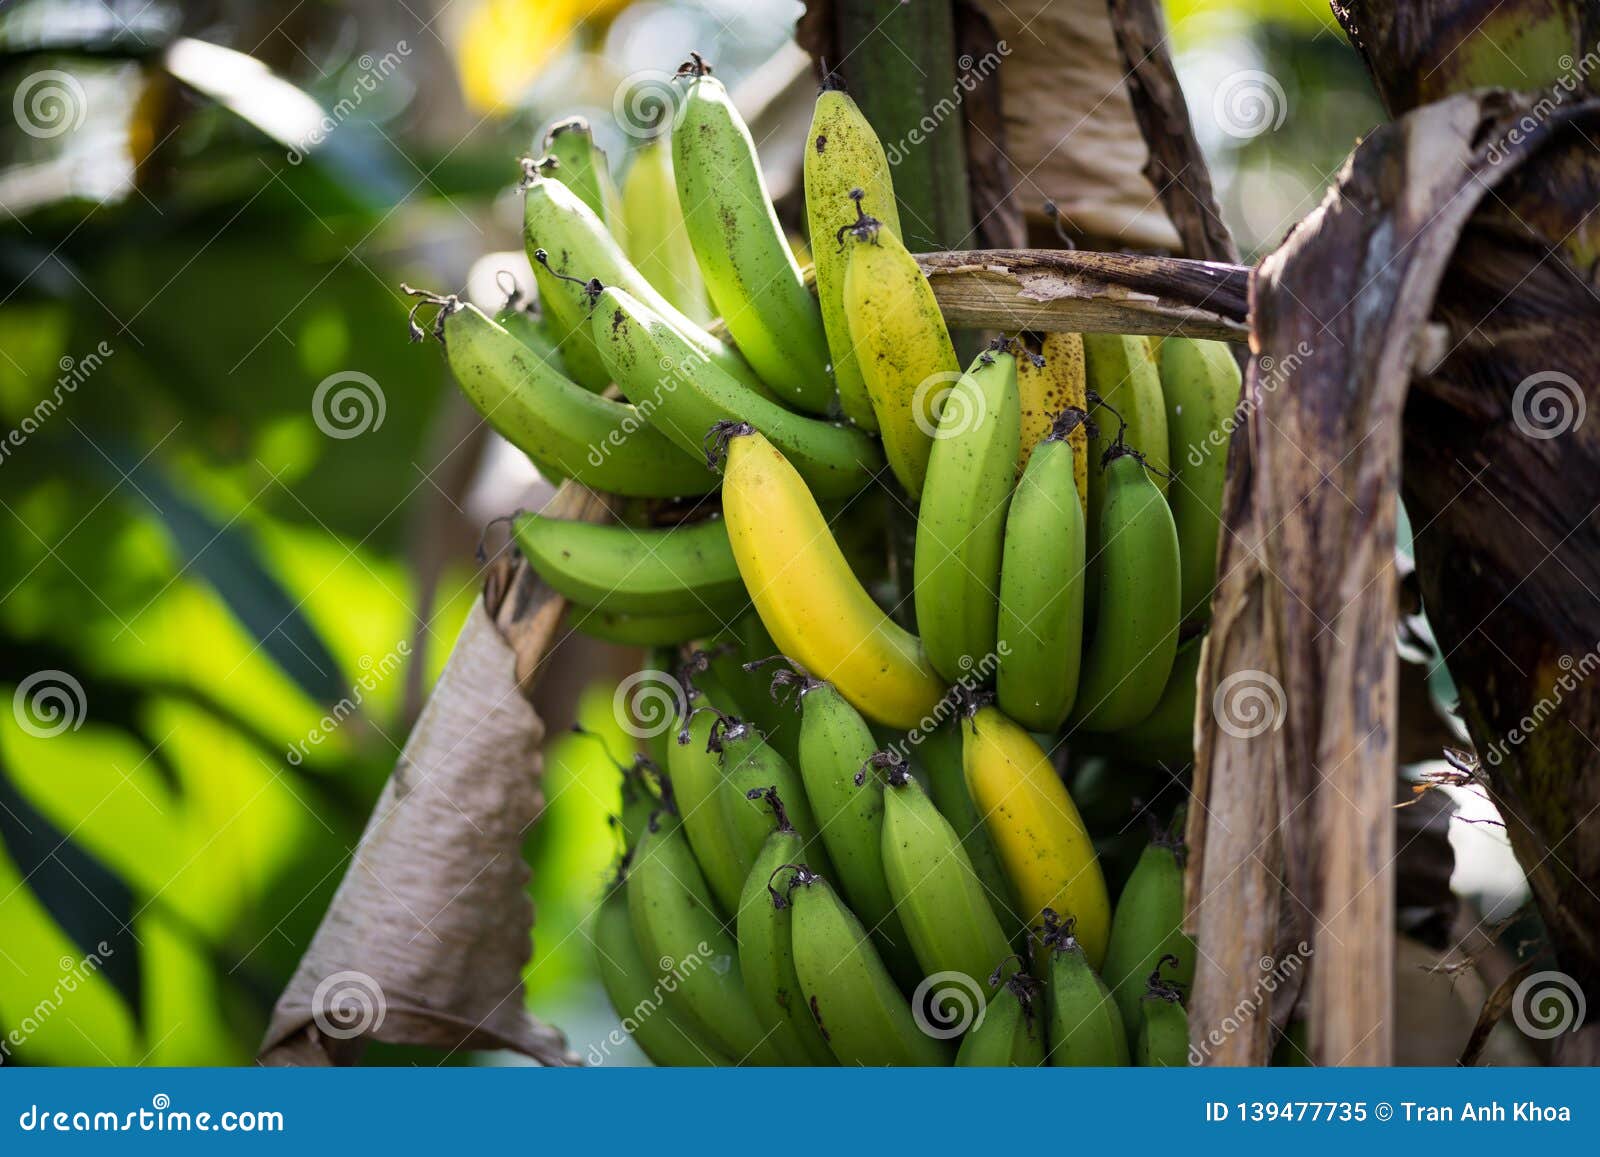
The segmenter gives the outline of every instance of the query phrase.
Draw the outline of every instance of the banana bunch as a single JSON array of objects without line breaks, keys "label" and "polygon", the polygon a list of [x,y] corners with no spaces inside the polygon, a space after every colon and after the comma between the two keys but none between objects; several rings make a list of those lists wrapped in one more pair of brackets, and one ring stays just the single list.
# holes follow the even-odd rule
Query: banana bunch
[{"label": "banana bunch", "polygon": [[[618,869],[593,919],[599,978],[641,1048],[660,1064],[1183,1064],[1193,947],[1183,934],[1183,851],[1165,834],[1144,850],[1079,812],[1064,775],[1089,756],[1137,778],[1149,764],[1178,770],[1193,757],[1198,670],[1215,576],[1227,442],[1241,381],[1225,347],[1188,338],[1059,333],[1000,335],[963,368],[927,276],[904,244],[886,152],[859,108],[831,75],[818,98],[804,157],[805,218],[815,277],[801,268],[767,191],[748,127],[699,56],[680,69],[680,115],[636,148],[620,183],[580,117],[558,122],[523,167],[523,225],[537,300],[512,292],[493,316],[453,296],[420,293],[452,374],[482,416],[545,474],[599,491],[612,517],[602,525],[520,511],[509,520],[514,547],[568,607],[571,629],[649,654],[635,681],[665,690],[671,717],[641,740],[641,762],[623,770]],[[886,552],[895,507],[915,521],[914,543]]]}]

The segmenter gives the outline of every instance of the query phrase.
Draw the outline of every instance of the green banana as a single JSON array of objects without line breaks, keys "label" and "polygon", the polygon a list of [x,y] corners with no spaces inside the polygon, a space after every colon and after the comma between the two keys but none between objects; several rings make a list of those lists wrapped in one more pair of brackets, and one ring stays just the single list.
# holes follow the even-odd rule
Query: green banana
[{"label": "green banana", "polygon": [[641,951],[633,933],[625,887],[613,887],[595,914],[591,934],[600,981],[625,1030],[654,1065],[678,1067],[724,1066],[732,1064],[722,1050],[680,1005],[674,993],[663,988],[663,977]]},{"label": "green banana", "polygon": [[682,643],[714,633],[727,621],[743,613],[743,602],[735,603],[721,609],[699,608],[688,611],[647,615],[592,608],[573,601],[570,623],[572,629],[602,641],[627,646],[658,646]]},{"label": "green banana", "polygon": [[604,363],[623,391],[648,415],[651,424],[689,453],[704,449],[710,429],[719,422],[748,422],[783,452],[817,498],[844,496],[856,493],[869,483],[883,460],[870,436],[852,427],[798,414],[743,387],[700,355],[671,325],[624,289],[608,285],[595,298],[593,337]]},{"label": "green banana", "polygon": [[827,413],[834,398],[826,337],[819,308],[789,247],[766,188],[750,133],[724,88],[697,54],[679,73],[689,77],[672,135],[674,173],[686,228],[711,299],[742,354],[784,402],[815,413]]},{"label": "green banana", "polygon": [[839,891],[872,934],[895,976],[914,985],[922,977],[889,889],[882,852],[884,797],[882,782],[876,777],[857,777],[878,746],[863,716],[829,683],[781,669],[774,676],[774,684],[795,683],[800,714],[799,765],[807,796],[819,822],[821,841],[833,865]]},{"label": "green banana", "polygon": [[1114,913],[1106,958],[1101,972],[1118,1005],[1130,1035],[1138,1033],[1138,1008],[1146,992],[1146,980],[1159,964],[1166,963],[1174,982],[1186,989],[1192,983],[1196,964],[1196,948],[1182,927],[1185,914],[1183,844],[1160,835],[1145,848],[1119,898]]},{"label": "green banana", "polygon": [[756,858],[742,893],[737,914],[737,935],[741,968],[747,989],[758,1016],[780,1048],[798,1064],[833,1065],[836,1061],[807,1007],[795,970],[792,937],[792,915],[789,903],[771,883],[780,870],[802,862],[805,841],[789,822],[778,791],[769,788],[763,801],[772,810],[776,824]]},{"label": "green banana", "polygon": [[855,425],[875,431],[879,424],[856,356],[846,311],[844,284],[849,255],[841,236],[858,218],[851,199],[852,190],[862,190],[864,201],[875,208],[881,229],[898,239],[902,236],[888,161],[878,137],[835,73],[829,73],[817,98],[803,163],[805,200],[816,278],[816,289],[842,410]]},{"label": "green banana", "polygon": [[620,807],[618,825],[626,848],[636,847],[651,815],[660,805],[660,799],[650,786],[650,778],[653,774],[659,778],[660,768],[645,755],[637,755],[632,765],[621,768]]},{"label": "green banana", "polygon": [[1114,731],[1131,726],[1149,715],[1160,699],[1173,666],[1179,629],[1179,566],[1177,537],[1170,509],[1153,484],[1139,455],[1114,445],[1105,473],[1105,492],[1092,565],[1098,596],[1094,627],[1083,660],[1072,726],[1092,731]]},{"label": "green banana", "polygon": [[1178,534],[1181,566],[1180,608],[1184,619],[1208,620],[1216,573],[1223,493],[1227,463],[1228,436],[1241,389],[1241,371],[1226,344],[1175,337],[1163,341],[1160,356],[1160,377],[1166,408],[1172,476],[1167,492]]},{"label": "green banana", "polygon": [[[1125,443],[1143,454],[1157,472],[1156,486],[1165,495],[1169,445],[1166,408],[1159,371],[1146,337],[1090,333],[1083,335],[1087,390],[1095,392],[1106,412],[1095,413],[1097,431],[1091,431],[1089,497],[1091,516],[1100,490],[1095,477],[1104,454],[1118,437],[1118,420],[1127,423],[1120,436]],[[1089,409],[1093,412],[1097,403],[1091,401]]]},{"label": "green banana", "polygon": [[755,727],[735,717],[727,716],[715,721],[709,742],[719,757],[723,781],[718,793],[728,841],[741,870],[741,885],[770,833],[772,822],[764,794],[774,788],[785,802],[788,817],[803,841],[807,862],[825,866],[826,858],[818,833],[818,827],[799,775]]},{"label": "green banana", "polygon": [[605,226],[610,234],[623,248],[627,247],[626,228],[619,195],[612,177],[605,152],[595,144],[589,122],[582,116],[573,116],[557,122],[549,129],[543,141],[543,154],[538,163],[541,174],[559,179],[578,196]]},{"label": "green banana", "polygon": [[1134,1034],[1133,1063],[1142,1067],[1187,1067],[1189,1063],[1189,1026],[1179,990],[1162,979],[1160,968],[1176,964],[1176,958],[1168,956],[1162,958],[1147,980],[1147,989],[1139,1000],[1137,1012],[1138,1026]]},{"label": "green banana", "polygon": [[925,275],[897,236],[865,210],[886,211],[887,204],[867,203],[864,197],[856,201],[858,218],[846,231],[849,237],[842,302],[852,346],[892,472],[914,501],[922,496],[936,425],[936,408],[948,385],[960,378],[960,368],[944,318]]},{"label": "green banana", "polygon": [[983,817],[976,806],[968,787],[963,762],[962,738],[959,724],[950,722],[922,734],[922,741],[913,751],[914,762],[921,773],[935,805],[961,837],[962,845],[1009,940],[1018,941],[1026,933],[1014,892]]},{"label": "green banana", "polygon": [[564,364],[554,341],[543,325],[541,317],[537,312],[522,305],[514,298],[508,298],[507,302],[494,316],[493,321],[509,332],[558,373],[565,373]]},{"label": "green banana", "polygon": [[1020,408],[1015,363],[1007,339],[1001,339],[978,357],[945,398],[929,461],[918,518],[914,556],[916,622],[931,664],[948,681],[970,678],[974,665],[994,662],[1000,580],[1006,517],[1020,453]]},{"label": "green banana", "polygon": [[618,495],[656,498],[701,495],[716,489],[718,477],[650,426],[635,406],[595,395],[577,386],[477,308],[453,298],[428,297],[442,306],[433,330],[443,344],[451,370],[466,396],[493,427],[544,471],[576,479],[592,487]]},{"label": "green banana", "polygon": [[1125,761],[1179,771],[1194,762],[1197,678],[1203,638],[1193,638],[1179,645],[1162,697],[1148,716],[1128,729],[1104,736],[1094,736],[1092,746]]},{"label": "green banana", "polygon": [[687,839],[707,883],[722,912],[736,914],[749,865],[740,865],[721,804],[723,775],[720,757],[711,749],[712,729],[721,715],[714,705],[694,709],[684,721],[668,756],[668,785]]},{"label": "green banana", "polygon": [[756,612],[752,610],[741,618],[721,637],[713,656],[712,665],[725,685],[732,691],[740,716],[753,724],[794,769],[800,767],[799,737],[800,723],[794,712],[774,698],[771,674],[763,668],[778,656],[779,650]]},{"label": "green banana", "polygon": [[533,513],[521,513],[513,517],[512,528],[516,543],[543,580],[557,592],[590,607],[631,614],[668,615],[709,609],[724,610],[744,604],[746,598],[723,522],[718,517],[694,524],[649,529],[557,519]]},{"label": "green banana", "polygon": [[611,380],[595,348],[589,315],[591,300],[586,288],[589,278],[624,289],[666,320],[700,353],[752,390],[766,389],[738,352],[681,313],[632,265],[596,215],[560,181],[529,173],[524,180],[524,240],[533,268],[546,321],[560,345],[565,361],[582,384],[596,391],[604,389]]},{"label": "green banana", "polygon": [[903,921],[926,985],[932,979],[965,989],[964,995],[982,1001],[982,979],[1012,950],[987,894],[961,844],[960,836],[911,775],[903,760],[891,752],[881,752],[870,761],[872,768],[882,771],[885,780],[882,849],[885,875],[896,910]]},{"label": "green banana", "polygon": [[1025,971],[1014,970],[1002,979],[1004,964],[990,976],[990,986],[1000,988],[989,1000],[984,1017],[967,1032],[959,1048],[955,1063],[959,1067],[1035,1067],[1045,1064],[1044,988],[1040,982]]},{"label": "green banana", "polygon": [[635,151],[621,189],[622,213],[626,226],[626,251],[641,275],[683,314],[704,327],[713,317],[678,202],[670,149],[662,136],[646,139]]},{"label": "green banana", "polygon": [[895,984],[865,929],[824,878],[804,867],[792,869],[788,895],[792,906],[792,938],[795,968],[807,1005],[835,1057],[844,1065],[944,1066],[952,1062],[948,1043],[927,1034]]},{"label": "green banana", "polygon": [[1081,423],[1084,412],[1069,410],[1060,415],[1050,434],[1036,446],[1018,484],[1006,519],[997,629],[996,693],[1000,707],[1017,722],[1034,731],[1055,732],[1067,717],[1077,693],[1083,636],[1086,555],[1085,520],[1079,503],[1075,478],[1075,455],[1069,436]]},{"label": "green banana", "polygon": [[628,872],[626,889],[630,919],[640,951],[646,960],[655,960],[675,978],[684,1009],[736,1064],[780,1064],[784,1060],[760,1023],[744,989],[738,966],[737,945],[720,918],[677,815],[664,810],[644,833]]},{"label": "green banana", "polygon": [[1048,1062],[1053,1066],[1128,1066],[1130,1055],[1121,1015],[1105,984],[1095,972],[1072,932],[1072,919],[1058,924],[1053,911],[1046,909],[1043,944],[1048,960]]}]

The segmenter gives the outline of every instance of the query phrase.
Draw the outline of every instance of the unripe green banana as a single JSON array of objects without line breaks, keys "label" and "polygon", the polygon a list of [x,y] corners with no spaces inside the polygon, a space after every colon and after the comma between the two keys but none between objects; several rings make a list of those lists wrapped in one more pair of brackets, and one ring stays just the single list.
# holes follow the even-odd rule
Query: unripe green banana
[{"label": "unripe green banana", "polygon": [[[1088,405],[1095,424],[1090,438],[1088,465],[1087,538],[1092,556],[1101,537],[1099,521],[1107,490],[1106,453],[1118,439],[1144,455],[1156,472],[1152,482],[1163,495],[1167,492],[1166,472],[1169,441],[1159,371],[1147,339],[1143,336],[1084,334],[1087,389],[1100,400]],[[1091,567],[1090,584],[1086,592],[1087,617],[1094,619],[1099,590]]]},{"label": "unripe green banana", "polygon": [[1148,979],[1146,992],[1140,997],[1137,1010],[1138,1026],[1134,1034],[1133,1063],[1142,1067],[1187,1067],[1189,1063],[1189,1026],[1179,990],[1163,980],[1160,969],[1168,966],[1173,957],[1163,957]]},{"label": "unripe green banana", "polygon": [[1098,595],[1095,624],[1083,659],[1072,725],[1092,731],[1113,731],[1134,725],[1149,715],[1161,697],[1175,658],[1179,624],[1179,563],[1177,537],[1170,510],[1137,455],[1115,450],[1104,472],[1104,497],[1091,566]]},{"label": "unripe green banana", "polygon": [[842,1065],[944,1066],[952,1062],[948,1044],[925,1033],[873,945],[866,930],[822,877],[804,868],[792,871],[788,897],[793,905],[792,930],[795,967],[808,1007],[832,1052]]},{"label": "unripe green banana", "polygon": [[1196,964],[1195,946],[1182,928],[1185,912],[1182,842],[1159,837],[1145,848],[1120,896],[1115,909],[1103,975],[1116,1000],[1130,1034],[1138,1033],[1138,1007],[1146,992],[1148,978],[1164,960],[1171,980],[1186,989],[1192,983]]},{"label": "unripe green banana", "polygon": [[918,519],[914,557],[916,619],[931,664],[951,683],[969,675],[975,664],[994,662],[1000,578],[1006,519],[1019,458],[1020,424],[1015,359],[1002,340],[978,357],[945,397],[929,463]]},{"label": "unripe green banana", "polygon": [[889,888],[882,853],[884,803],[882,781],[876,777],[856,777],[878,748],[867,722],[830,683],[780,670],[774,680],[796,683],[801,716],[799,767],[840,892],[874,937],[892,971],[904,983],[914,984],[922,977]]},{"label": "unripe green banana", "polygon": [[569,380],[478,309],[453,298],[443,298],[436,327],[453,373],[466,396],[498,432],[542,468],[613,494],[642,497],[673,497],[705,494],[716,488],[717,476],[650,426],[636,407],[589,393]]},{"label": "unripe green banana", "polygon": [[741,968],[755,1011],[781,1050],[797,1064],[829,1066],[837,1063],[807,1006],[795,969],[792,936],[792,911],[788,900],[772,883],[782,868],[803,862],[804,840],[788,821],[779,793],[770,790],[764,802],[773,810],[776,825],[757,856],[741,896],[737,919],[737,934]]},{"label": "unripe green banana", "polygon": [[1055,732],[1065,720],[1076,698],[1083,641],[1083,600],[1086,565],[1086,528],[1075,482],[1075,454],[1068,436],[1081,424],[1082,411],[1066,411],[1050,435],[1037,445],[1018,483],[1006,521],[998,616],[996,690],[1000,708],[1031,731]]},{"label": "unripe green banana", "polygon": [[774,788],[784,802],[787,814],[805,846],[804,860],[822,867],[827,859],[818,835],[818,827],[799,775],[759,731],[743,720],[728,715],[714,723],[709,742],[719,756],[722,774],[719,797],[729,844],[741,870],[741,882],[751,868],[774,824],[765,793]]},{"label": "unripe green banana", "polygon": [[626,251],[641,274],[677,308],[702,327],[710,322],[713,316],[678,202],[670,149],[663,136],[644,141],[635,151],[621,189],[623,218],[626,223],[627,240]]},{"label": "unripe green banana", "polygon": [[958,723],[951,722],[922,733],[922,742],[913,749],[913,761],[923,777],[934,804],[960,836],[962,845],[1009,940],[1018,943],[1026,933],[1015,894],[983,817],[977,809],[969,789],[963,764],[962,738]]},{"label": "unripe green banana", "polygon": [[849,252],[841,233],[858,219],[850,193],[862,189],[864,202],[872,206],[884,231],[896,238],[902,237],[889,167],[881,143],[857,105],[844,90],[836,74],[827,75],[816,103],[803,163],[806,206],[819,301],[841,407],[853,424],[875,431],[879,424],[854,350],[845,303],[844,283]]},{"label": "unripe green banana", "polygon": [[723,87],[697,55],[681,74],[689,77],[672,135],[674,173],[686,227],[712,301],[743,355],[783,402],[816,413],[828,412],[834,397],[825,332],[817,302],[808,289],[772,206],[748,128]]},{"label": "unripe green banana", "polygon": [[1065,926],[1055,923],[1053,913],[1047,912],[1043,946],[1048,959],[1049,1022],[1048,1027],[1048,1063],[1053,1066],[1127,1066],[1131,1057],[1118,1006],[1072,934],[1070,919]]},{"label": "unripe green banana", "polygon": [[1126,730],[1102,736],[1092,736],[1089,746],[1125,761],[1179,771],[1194,762],[1197,678],[1203,638],[1192,638],[1179,646],[1167,684],[1157,705],[1146,718]]},{"label": "unripe green banana", "polygon": [[512,520],[514,540],[542,579],[558,593],[590,607],[632,614],[665,615],[703,610],[728,611],[747,601],[721,518],[667,528],[640,528],[556,519],[525,511]]},{"label": "unripe green banana", "polygon": [[704,359],[671,325],[623,289],[608,286],[596,297],[593,321],[594,338],[602,359],[621,388],[659,430],[687,451],[704,450],[711,427],[720,422],[747,422],[781,450],[817,497],[847,496],[863,489],[883,462],[870,436],[852,427],[798,414],[749,390]]},{"label": "unripe green banana", "polygon": [[560,346],[564,360],[580,383],[599,392],[611,381],[595,347],[589,314],[591,299],[585,289],[590,278],[625,290],[658,314],[703,355],[735,379],[756,390],[766,389],[738,352],[674,308],[629,261],[599,219],[563,182],[530,173],[524,179],[524,240],[533,267],[545,318]]},{"label": "unripe green banana", "polygon": [[869,213],[884,212],[884,206],[863,199],[857,203],[860,216],[848,231],[843,307],[850,338],[891,469],[914,502],[923,492],[936,423],[936,405],[946,386],[960,376],[960,368],[944,319],[925,275],[897,236]]},{"label": "unripe green banana", "polygon": [[724,785],[721,759],[711,748],[712,728],[720,716],[714,705],[711,709],[696,708],[684,722],[668,755],[668,784],[690,846],[720,911],[735,914],[749,866],[740,864],[720,801]]},{"label": "unripe green banana", "polygon": [[1241,371],[1225,343],[1174,337],[1163,342],[1160,357],[1161,384],[1166,406],[1172,476],[1167,492],[1177,530],[1182,568],[1180,606],[1185,621],[1210,619],[1210,601],[1215,583],[1229,432],[1241,389]]},{"label": "unripe green banana", "polygon": [[676,993],[665,990],[665,979],[639,949],[632,928],[625,888],[619,885],[611,890],[596,913],[591,931],[600,981],[626,1032],[655,1065],[678,1067],[723,1066],[732,1064],[717,1043],[680,1006]]},{"label": "unripe green banana", "polygon": [[626,889],[630,919],[640,950],[646,960],[657,960],[677,981],[684,1008],[736,1064],[780,1064],[783,1058],[767,1037],[744,990],[738,966],[737,945],[714,910],[714,902],[677,816],[663,810],[643,836],[629,870]]},{"label": "unripe green banana", "polygon": [[799,735],[801,724],[794,711],[774,697],[771,670],[766,666],[779,656],[779,650],[756,612],[752,610],[737,620],[722,637],[722,643],[713,659],[713,668],[733,692],[740,716],[753,724],[782,755],[792,768],[800,769]]},{"label": "unripe green banana", "polygon": [[620,201],[605,152],[596,145],[588,121],[580,116],[573,116],[557,122],[549,129],[543,141],[543,156],[539,162],[540,173],[559,179],[578,196],[605,226],[618,245],[627,248],[627,234]]},{"label": "unripe green banana", "polygon": [[494,321],[509,332],[558,373],[565,374],[564,366],[554,340],[544,326],[539,314],[511,299],[494,316]]},{"label": "unripe green banana", "polygon": [[658,614],[635,614],[588,607],[573,601],[570,623],[572,629],[602,641],[627,646],[658,646],[684,643],[713,634],[729,619],[743,613],[742,599],[723,609],[698,608],[693,610]]},{"label": "unripe green banana", "polygon": [[969,997],[983,999],[982,981],[1011,949],[992,904],[961,844],[960,836],[911,775],[904,762],[888,751],[874,757],[871,765],[885,776],[882,852],[887,883],[926,982],[935,979],[961,986]]},{"label": "unripe green banana", "polygon": [[1044,1017],[1046,1000],[1044,986],[1027,972],[1014,969],[1002,979],[1005,963],[990,978],[990,985],[999,989],[990,997],[984,1016],[963,1038],[954,1063],[959,1067],[1036,1067],[1044,1064],[1046,1050]]}]

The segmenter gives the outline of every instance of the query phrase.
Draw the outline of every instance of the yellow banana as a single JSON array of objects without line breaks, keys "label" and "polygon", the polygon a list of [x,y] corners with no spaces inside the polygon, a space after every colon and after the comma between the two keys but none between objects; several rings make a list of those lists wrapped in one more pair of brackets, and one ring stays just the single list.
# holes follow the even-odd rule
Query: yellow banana
[{"label": "yellow banana", "polygon": [[943,695],[944,686],[929,664],[918,639],[890,620],[852,573],[809,489],[783,455],[750,426],[719,427],[727,455],[723,487],[724,518],[741,576],[764,623],[780,650],[812,674],[833,684],[846,699],[871,720],[903,729],[921,725]]},{"label": "yellow banana", "polygon": [[[1049,434],[1055,417],[1067,408],[1087,410],[1084,340],[1080,334],[1052,332],[1044,336],[1041,349],[1042,365],[1027,357],[1019,357],[1017,364],[1017,376],[1021,407],[1021,454],[1019,473],[1026,467],[1035,446]],[[1088,501],[1088,427],[1080,424],[1067,437],[1073,451],[1074,477],[1081,505],[1086,513]]]},{"label": "yellow banana", "polygon": [[963,765],[971,797],[986,825],[1016,893],[1026,922],[1031,928],[1047,909],[1075,918],[1076,933],[1092,965],[1098,967],[1105,955],[1112,913],[1102,871],[1091,839],[1072,800],[1049,757],[1028,732],[991,706],[978,706],[963,723]]},{"label": "yellow banana", "polygon": [[816,275],[816,287],[842,410],[854,424],[873,431],[879,427],[851,340],[845,305],[844,285],[848,254],[841,233],[858,218],[850,197],[852,190],[862,189],[866,202],[874,207],[883,230],[899,238],[901,230],[888,163],[881,144],[871,126],[835,74],[828,73],[816,103],[803,163],[806,207]]}]

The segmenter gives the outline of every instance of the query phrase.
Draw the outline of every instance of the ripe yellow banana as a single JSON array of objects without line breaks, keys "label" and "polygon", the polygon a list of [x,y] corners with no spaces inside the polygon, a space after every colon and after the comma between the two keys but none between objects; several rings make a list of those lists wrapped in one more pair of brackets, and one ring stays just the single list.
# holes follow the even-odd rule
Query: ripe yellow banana
[{"label": "ripe yellow banana", "polygon": [[722,430],[728,448],[723,487],[724,518],[740,573],[763,621],[780,649],[808,672],[827,681],[869,719],[897,728],[913,728],[932,712],[945,688],[923,654],[920,640],[890,620],[851,571],[809,489],[781,453],[749,426]]},{"label": "ripe yellow banana", "polygon": [[979,706],[963,723],[963,767],[974,804],[984,819],[1021,905],[1023,917],[1031,928],[1048,908],[1076,919],[1077,934],[1091,963],[1098,966],[1105,956],[1111,916],[1105,883],[1093,843],[1052,761],[1031,735],[991,706]]},{"label": "ripe yellow banana", "polygon": [[[1028,357],[1019,358],[1017,364],[1018,387],[1021,404],[1021,456],[1019,471],[1025,468],[1035,448],[1051,431],[1055,418],[1065,409],[1087,410],[1084,340],[1080,334],[1052,332],[1044,336],[1040,352],[1043,366]],[[1083,510],[1088,510],[1088,427],[1080,423],[1067,436],[1073,452],[1075,483]]]},{"label": "ripe yellow banana", "polygon": [[848,253],[843,288],[843,307],[857,362],[883,441],[885,454],[896,477],[915,501],[921,496],[937,421],[937,405],[961,373],[944,319],[925,276],[897,236],[866,212],[879,212],[883,207],[858,201],[863,213],[845,234]]},{"label": "ripe yellow banana", "polygon": [[850,192],[859,189],[877,214],[883,230],[899,239],[901,232],[889,167],[880,141],[836,74],[828,73],[817,100],[804,157],[805,199],[816,274],[816,286],[841,406],[846,416],[857,425],[873,431],[879,426],[852,344],[846,309],[844,287],[848,253],[841,234],[858,218]]}]

